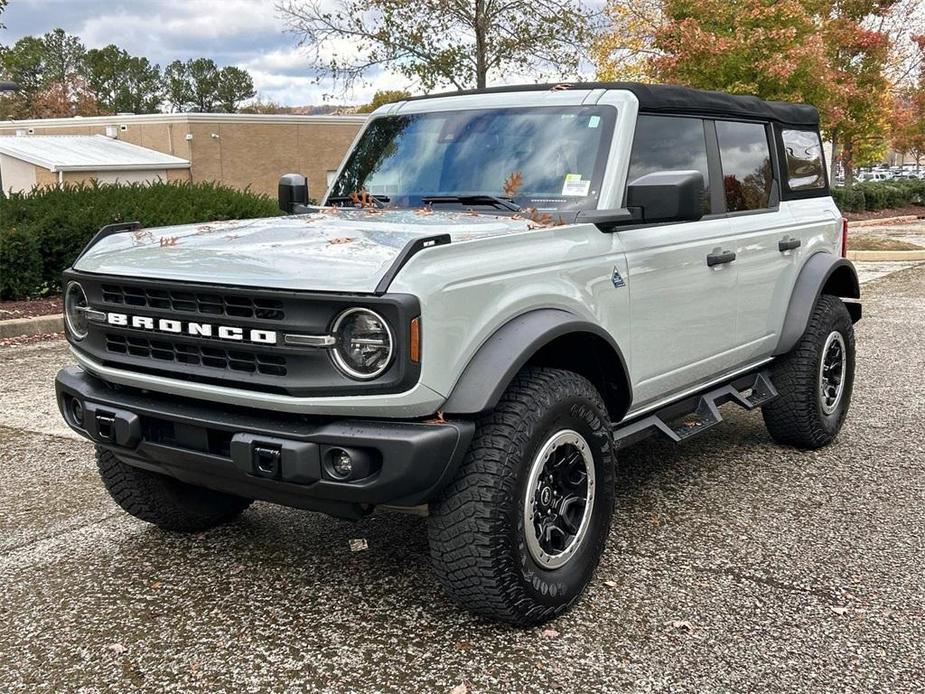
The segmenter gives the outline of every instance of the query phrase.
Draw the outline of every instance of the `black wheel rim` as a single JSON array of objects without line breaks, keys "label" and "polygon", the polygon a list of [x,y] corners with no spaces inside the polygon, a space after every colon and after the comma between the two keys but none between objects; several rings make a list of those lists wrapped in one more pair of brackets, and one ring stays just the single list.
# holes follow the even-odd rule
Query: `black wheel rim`
[{"label": "black wheel rim", "polygon": [[839,331],[833,331],[828,336],[823,347],[819,373],[819,388],[820,406],[825,414],[832,415],[838,408],[844,391],[846,363],[846,348],[843,336]]},{"label": "black wheel rim", "polygon": [[528,549],[534,560],[543,567],[551,569],[561,567],[574,555],[587,533],[594,501],[595,481],[593,456],[586,440],[574,430],[562,430],[549,437],[532,463],[524,501],[524,522]]}]

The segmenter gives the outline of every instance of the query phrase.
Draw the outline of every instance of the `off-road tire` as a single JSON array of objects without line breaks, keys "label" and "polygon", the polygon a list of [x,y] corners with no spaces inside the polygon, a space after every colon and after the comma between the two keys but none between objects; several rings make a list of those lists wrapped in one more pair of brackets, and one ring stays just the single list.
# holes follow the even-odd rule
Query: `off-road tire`
[{"label": "off-road tire", "polygon": [[[847,308],[839,298],[824,294],[816,303],[805,332],[794,348],[773,366],[772,380],[779,393],[778,397],[763,407],[763,418],[772,438],[778,443],[808,449],[816,449],[831,443],[839,432],[849,408],[853,387],[855,364],[855,340],[852,320]],[[836,408],[831,414],[824,411],[821,389],[820,366],[824,356],[823,351],[829,336],[836,331],[841,335],[845,348],[845,358],[842,376],[845,384]]]},{"label": "off-road tire", "polygon": [[[572,607],[591,579],[605,547],[613,512],[614,490],[614,449],[610,422],[601,396],[590,382],[574,372],[547,368],[526,368],[514,379],[493,411],[481,418],[466,456],[452,481],[431,506],[428,527],[430,552],[436,575],[451,598],[474,613],[523,627],[541,624]],[[548,569],[535,562],[527,545],[524,509],[530,468],[551,435],[566,430],[577,432],[585,439],[593,459],[595,493],[585,534],[564,566]]]},{"label": "off-road tire", "polygon": [[235,518],[251,504],[252,500],[187,484],[173,478],[129,465],[108,450],[97,448],[97,463],[100,475],[106,488],[114,500],[127,512],[135,517],[166,530],[184,532],[194,532],[209,529]]}]

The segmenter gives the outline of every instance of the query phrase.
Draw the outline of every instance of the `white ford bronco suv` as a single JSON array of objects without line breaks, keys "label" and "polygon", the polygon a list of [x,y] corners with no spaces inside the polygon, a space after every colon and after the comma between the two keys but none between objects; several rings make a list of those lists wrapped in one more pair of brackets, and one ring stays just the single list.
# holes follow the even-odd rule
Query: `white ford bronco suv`
[{"label": "white ford bronco suv", "polygon": [[679,442],[720,422],[723,403],[761,409],[770,434],[779,443],[805,448],[825,446],[838,434],[850,404],[855,362],[853,324],[862,316],[857,275],[845,256],[845,226],[830,194],[815,108],[677,87],[626,83],[579,83],[502,88],[411,99],[377,109],[358,136],[320,206],[309,206],[305,178],[289,173],[280,182],[281,217],[150,229],[135,223],[104,227],[64,275],[67,334],[77,365],[57,374],[57,399],[68,425],[98,445],[98,469],[111,495],[130,514],[168,530],[199,531],[232,519],[257,499],[356,520],[380,506],[426,512],[432,565],[451,598],[472,611],[518,625],[538,624],[565,611],[591,580],[611,528],[617,449],[653,433]]}]

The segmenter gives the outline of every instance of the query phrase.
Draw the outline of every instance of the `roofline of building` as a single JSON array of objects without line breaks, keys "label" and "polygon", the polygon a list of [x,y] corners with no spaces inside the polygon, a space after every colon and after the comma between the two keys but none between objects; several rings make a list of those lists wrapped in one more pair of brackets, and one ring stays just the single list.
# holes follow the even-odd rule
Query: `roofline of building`
[{"label": "roofline of building", "polygon": [[319,115],[271,114],[216,113],[157,113],[153,114],[137,114],[55,118],[19,120],[0,120],[0,127],[15,127],[19,128],[88,125],[111,125],[137,123],[261,123],[284,124],[326,124],[363,123],[367,119],[367,115]]},{"label": "roofline of building", "polygon": [[188,169],[192,166],[189,162],[177,163],[150,163],[138,164],[100,165],[69,165],[48,167],[43,164],[36,164],[53,172],[108,171],[160,170],[175,169]]}]

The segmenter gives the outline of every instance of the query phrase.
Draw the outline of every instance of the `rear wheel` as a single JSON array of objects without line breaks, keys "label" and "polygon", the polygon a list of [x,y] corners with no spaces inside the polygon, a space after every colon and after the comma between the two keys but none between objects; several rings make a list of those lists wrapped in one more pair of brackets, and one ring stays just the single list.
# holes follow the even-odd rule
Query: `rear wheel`
[{"label": "rear wheel", "polygon": [[589,582],[601,556],[609,532],[614,494],[614,458],[610,425],[601,397],[589,381],[570,371],[529,368],[518,375],[493,412],[480,421],[471,447],[455,478],[432,506],[428,529],[432,562],[440,581],[454,601],[477,614],[523,626],[539,624],[569,609]]},{"label": "rear wheel", "polygon": [[853,386],[855,363],[855,342],[852,320],[843,302],[838,297],[823,295],[816,304],[805,333],[792,351],[783,357],[773,368],[772,379],[780,396],[763,407],[763,414],[766,425],[773,439],[779,443],[812,449],[828,445],[839,432],[849,409]]},{"label": "rear wheel", "polygon": [[113,499],[127,512],[135,517],[166,530],[190,532],[206,530],[235,518],[251,504],[252,500],[187,484],[173,478],[129,465],[106,449],[97,448],[97,464],[103,482]]}]

